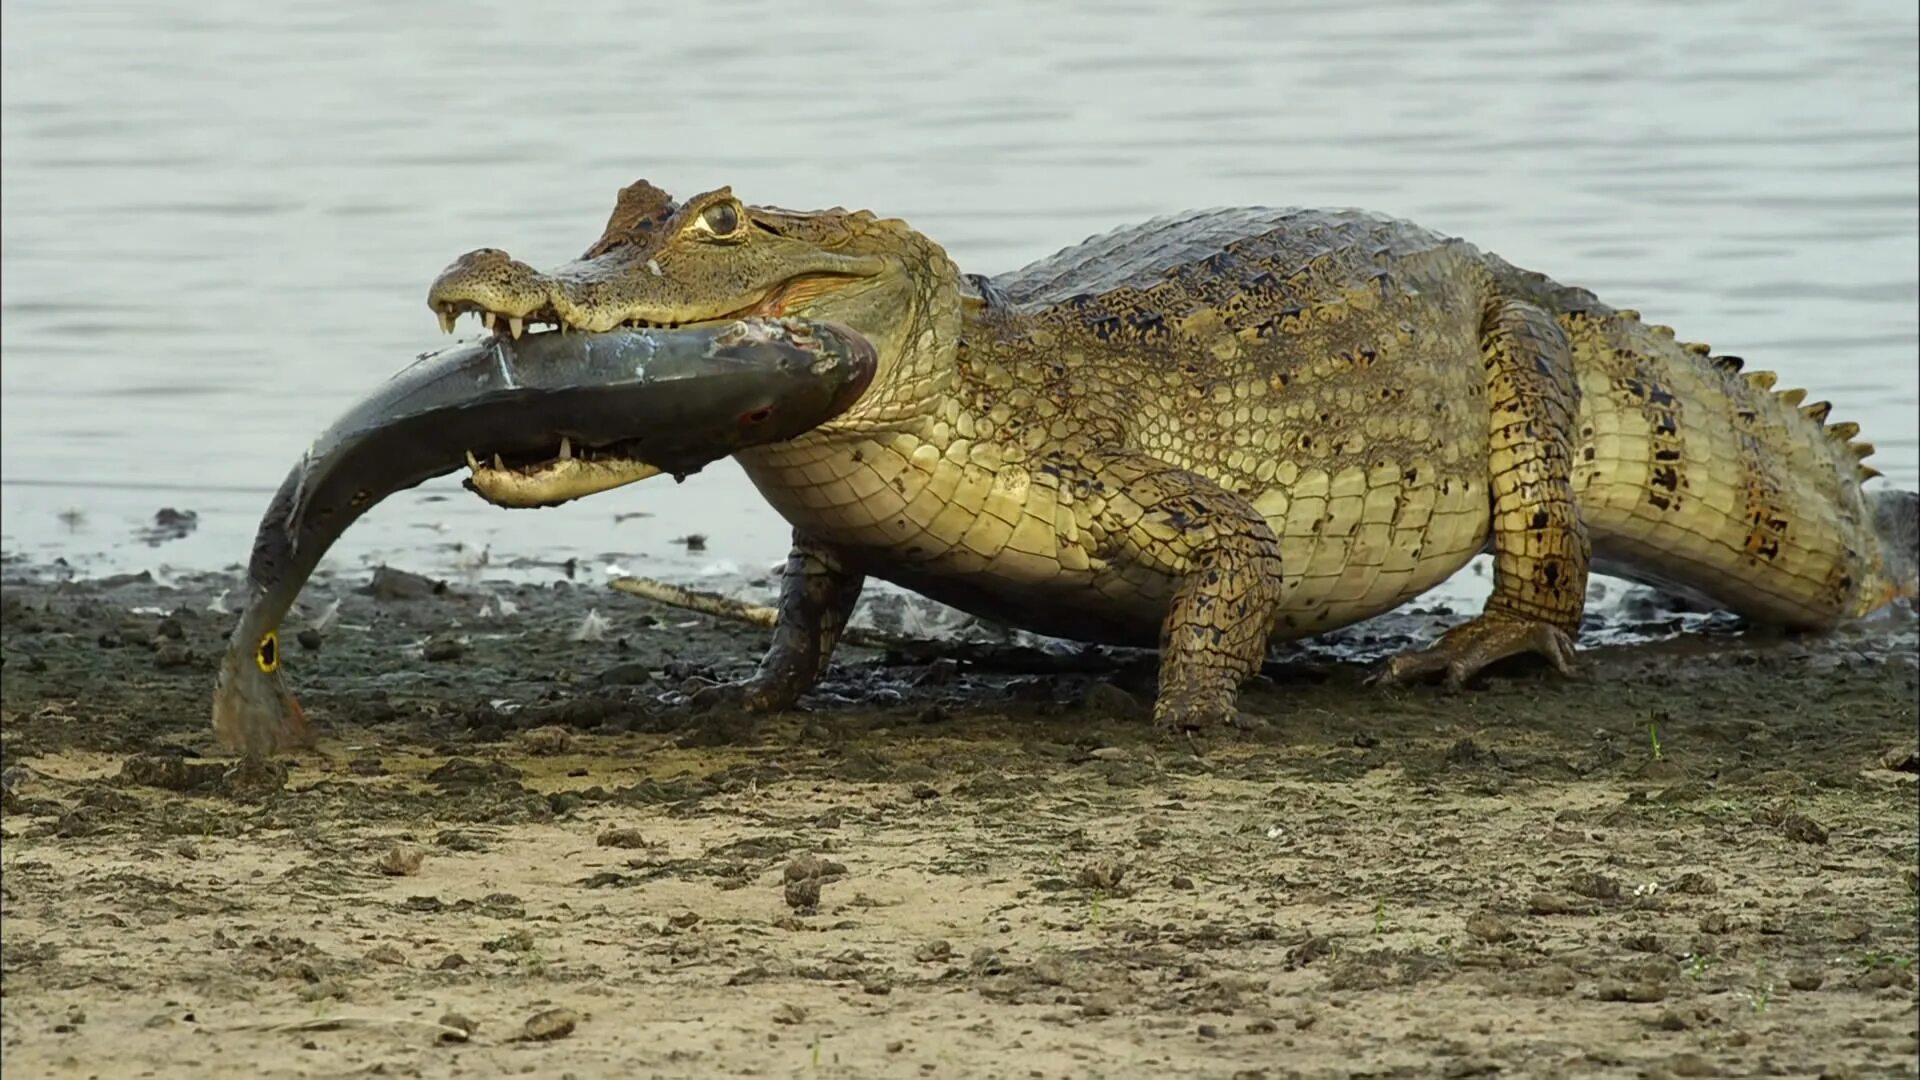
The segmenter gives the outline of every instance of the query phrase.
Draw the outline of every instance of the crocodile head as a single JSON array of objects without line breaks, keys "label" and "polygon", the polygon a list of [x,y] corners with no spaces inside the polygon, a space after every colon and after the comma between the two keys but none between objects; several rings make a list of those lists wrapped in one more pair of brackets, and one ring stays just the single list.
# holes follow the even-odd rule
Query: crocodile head
[{"label": "crocodile head", "polygon": [[490,330],[517,335],[530,330],[603,332],[624,326],[676,328],[758,315],[790,315],[841,323],[861,333],[878,351],[877,371],[867,396],[832,423],[843,428],[912,411],[911,392],[957,338],[963,280],[942,249],[904,224],[863,211],[799,212],[745,205],[724,187],[679,203],[643,179],[622,190],[603,234],[578,260],[543,272],[491,247],[460,256],[432,284],[427,301],[449,333],[460,314],[474,312]]}]

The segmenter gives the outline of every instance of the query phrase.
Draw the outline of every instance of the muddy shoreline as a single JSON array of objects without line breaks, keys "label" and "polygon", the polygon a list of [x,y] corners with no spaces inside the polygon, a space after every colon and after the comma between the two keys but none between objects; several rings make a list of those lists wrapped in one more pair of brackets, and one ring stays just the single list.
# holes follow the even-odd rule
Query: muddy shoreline
[{"label": "muddy shoreline", "polygon": [[1718,617],[1649,612],[1626,646],[1619,625],[1593,625],[1574,677],[1511,671],[1460,693],[1363,687],[1367,661],[1460,616],[1432,608],[1277,656],[1244,699],[1255,726],[1188,744],[1152,729],[1150,655],[978,643],[921,654],[849,649],[803,710],[760,720],[688,709],[686,691],[751,669],[765,632],[561,579],[546,585],[320,575],[288,629],[288,672],[324,739],[271,776],[237,777],[207,730],[212,672],[233,617],[217,610],[230,575],[61,582],[14,565],[0,595],[0,779],[4,778],[4,1051],[33,1075],[571,1074],[876,1076],[1913,1075],[1915,1058],[1916,669],[1910,618],[1819,639],[1754,636]]}]

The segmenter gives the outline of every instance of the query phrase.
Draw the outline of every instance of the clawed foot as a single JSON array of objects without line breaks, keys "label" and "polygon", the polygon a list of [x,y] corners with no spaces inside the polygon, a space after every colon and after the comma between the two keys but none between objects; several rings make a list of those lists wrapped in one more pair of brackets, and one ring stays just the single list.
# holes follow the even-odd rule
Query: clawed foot
[{"label": "clawed foot", "polygon": [[1154,714],[1155,723],[1161,730],[1181,735],[1202,734],[1213,730],[1251,726],[1239,710],[1232,694],[1181,692],[1176,690],[1162,692],[1155,705]]},{"label": "clawed foot", "polygon": [[695,692],[688,700],[689,706],[696,712],[721,710],[760,713],[778,712],[791,707],[800,696],[799,691],[786,685],[781,681],[756,676],[744,680],[705,687]]},{"label": "clawed foot", "polygon": [[1533,652],[1546,658],[1561,674],[1570,674],[1575,653],[1573,641],[1564,631],[1547,623],[1495,613],[1486,613],[1449,631],[1430,647],[1397,655],[1367,681],[1373,685],[1404,686],[1444,671],[1446,686],[1457,688],[1490,664],[1509,657]]}]

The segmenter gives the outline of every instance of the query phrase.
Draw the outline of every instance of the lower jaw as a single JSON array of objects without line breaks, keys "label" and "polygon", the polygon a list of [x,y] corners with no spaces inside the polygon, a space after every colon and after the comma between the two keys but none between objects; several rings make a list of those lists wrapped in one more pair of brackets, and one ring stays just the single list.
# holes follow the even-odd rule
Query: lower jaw
[{"label": "lower jaw", "polygon": [[637,460],[571,458],[551,460],[525,469],[483,467],[472,469],[464,484],[490,504],[506,508],[539,508],[553,506],[644,480],[662,473],[658,467]]}]

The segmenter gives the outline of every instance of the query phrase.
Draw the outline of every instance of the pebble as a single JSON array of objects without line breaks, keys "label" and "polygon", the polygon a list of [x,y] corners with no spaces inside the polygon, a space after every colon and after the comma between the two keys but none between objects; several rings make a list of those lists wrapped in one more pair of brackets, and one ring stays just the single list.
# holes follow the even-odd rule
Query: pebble
[{"label": "pebble", "polygon": [[391,876],[411,876],[418,873],[424,861],[425,850],[412,844],[396,844],[381,855],[376,864],[377,869],[382,873]]},{"label": "pebble", "polygon": [[429,640],[423,648],[423,659],[432,662],[442,662],[456,660],[465,654],[466,645],[456,638],[442,636]]},{"label": "pebble", "polygon": [[531,1041],[548,1041],[566,1037],[575,1030],[581,1019],[575,1011],[562,1007],[545,1010],[535,1014],[525,1021],[522,1028],[522,1038]]}]

